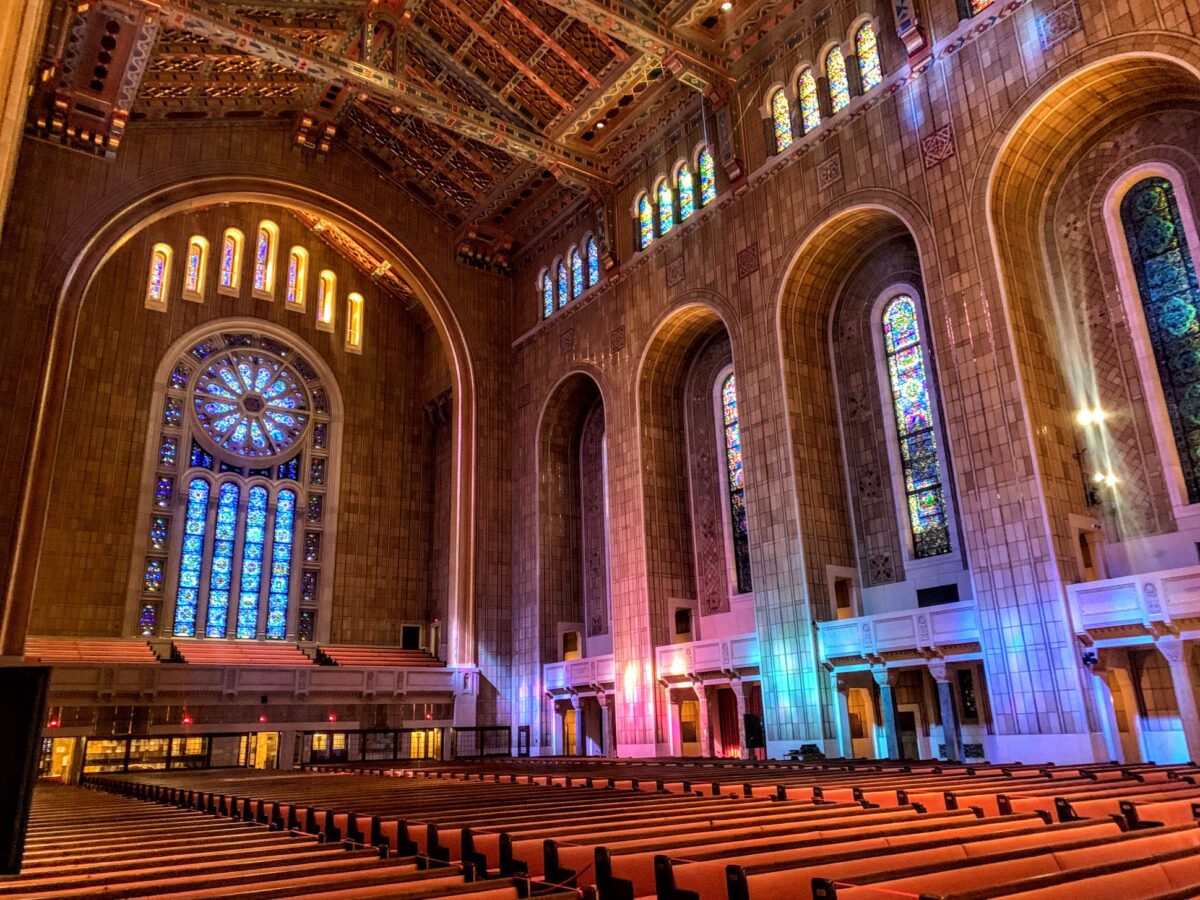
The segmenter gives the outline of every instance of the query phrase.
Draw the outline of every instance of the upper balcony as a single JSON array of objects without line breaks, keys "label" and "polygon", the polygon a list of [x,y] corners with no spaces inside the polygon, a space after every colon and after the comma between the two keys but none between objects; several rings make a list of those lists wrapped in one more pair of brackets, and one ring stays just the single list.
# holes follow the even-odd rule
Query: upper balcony
[{"label": "upper balcony", "polygon": [[758,675],[760,662],[758,638],[755,632],[728,637],[659,646],[656,650],[656,670],[658,679],[666,685],[703,680],[731,679]]},{"label": "upper balcony", "polygon": [[1067,594],[1075,633],[1086,641],[1102,647],[1150,640],[1161,634],[1181,634],[1186,637],[1200,637],[1200,565],[1068,585]]},{"label": "upper balcony", "polygon": [[821,659],[831,663],[840,669],[864,669],[874,664],[938,656],[948,658],[974,658],[980,653],[980,633],[977,604],[973,601],[960,601],[955,603],[817,623]]},{"label": "upper balcony", "polygon": [[606,655],[546,664],[543,668],[543,682],[545,691],[555,697],[566,697],[572,694],[593,694],[614,690],[614,657],[610,654]]}]

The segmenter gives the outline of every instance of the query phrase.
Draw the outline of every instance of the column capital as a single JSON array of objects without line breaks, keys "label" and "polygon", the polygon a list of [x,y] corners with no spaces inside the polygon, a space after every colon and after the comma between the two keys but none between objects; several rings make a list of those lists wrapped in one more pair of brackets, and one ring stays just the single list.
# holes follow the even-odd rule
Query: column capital
[{"label": "column capital", "polygon": [[927,663],[930,674],[937,683],[949,683],[951,680],[951,675],[944,658],[931,658]]},{"label": "column capital", "polygon": [[894,686],[897,680],[897,671],[880,666],[872,666],[871,673],[876,683],[880,687],[889,687]]},{"label": "column capital", "polygon": [[1181,665],[1187,661],[1193,642],[1174,636],[1167,636],[1158,639],[1155,644],[1171,666]]},{"label": "column capital", "polygon": [[582,700],[578,694],[571,694],[570,698],[570,703],[573,708],[578,711],[581,707]]},{"label": "column capital", "polygon": [[837,693],[842,694],[847,694],[849,690],[849,684],[840,678],[841,673],[836,670],[830,670],[829,675],[831,688]]}]

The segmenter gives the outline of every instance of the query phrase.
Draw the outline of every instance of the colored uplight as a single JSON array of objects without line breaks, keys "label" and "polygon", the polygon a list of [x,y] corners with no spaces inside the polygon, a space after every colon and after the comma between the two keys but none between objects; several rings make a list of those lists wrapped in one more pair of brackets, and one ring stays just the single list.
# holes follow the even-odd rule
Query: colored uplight
[{"label": "colored uplight", "polygon": [[330,722],[336,722],[338,717],[336,713],[329,713],[326,719]]},{"label": "colored uplight", "polygon": [[53,718],[48,722],[48,727],[55,728],[59,727],[60,723],[59,718]]},{"label": "colored uplight", "polygon": [[193,724],[193,717],[189,714],[185,713],[182,717],[181,721],[183,725],[188,726]]}]

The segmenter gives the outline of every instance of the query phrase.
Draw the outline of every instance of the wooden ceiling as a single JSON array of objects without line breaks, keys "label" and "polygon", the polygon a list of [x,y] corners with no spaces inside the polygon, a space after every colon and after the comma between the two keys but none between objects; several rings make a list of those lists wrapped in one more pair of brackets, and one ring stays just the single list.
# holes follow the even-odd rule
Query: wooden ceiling
[{"label": "wooden ceiling", "polygon": [[616,180],[618,158],[682,109],[696,107],[700,93],[726,97],[733,84],[728,69],[746,43],[730,23],[759,21],[768,0],[743,0],[727,22],[717,0],[259,0],[249,3],[194,0],[60,0],[51,21],[29,120],[30,132],[95,154],[117,154],[128,120],[279,118],[292,124],[296,145],[312,153],[354,152],[456,229],[464,260],[505,271],[514,253],[583,197],[602,198]]}]

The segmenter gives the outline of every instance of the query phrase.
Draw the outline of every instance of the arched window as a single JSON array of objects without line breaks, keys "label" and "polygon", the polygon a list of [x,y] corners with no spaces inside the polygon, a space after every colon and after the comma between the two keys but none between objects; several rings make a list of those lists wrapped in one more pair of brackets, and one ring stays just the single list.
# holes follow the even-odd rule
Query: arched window
[{"label": "arched window", "polygon": [[717,190],[714,161],[708,146],[703,146],[698,155],[697,163],[700,185],[700,207],[705,206],[715,199]]},{"label": "arched window", "polygon": [[309,260],[307,251],[303,247],[293,246],[289,252],[285,302],[287,308],[302,312],[306,309],[308,269]]},{"label": "arched window", "polygon": [[638,250],[644,250],[649,246],[654,237],[654,215],[652,206],[647,194],[642,193],[637,200]]},{"label": "arched window", "polygon": [[316,322],[318,330],[333,331],[336,303],[336,276],[331,270],[323,270],[319,277],[319,296]]},{"label": "arched window", "polygon": [[723,424],[723,433],[726,487],[728,492],[733,556],[732,560],[737,593],[746,593],[752,590],[749,550],[748,527],[736,381],[734,374],[730,373],[721,384],[721,420]]},{"label": "arched window", "polygon": [[[227,325],[192,343],[166,363],[167,385],[149,437],[156,450],[142,507],[147,527],[141,577],[135,598],[138,633],[154,636],[163,598],[167,598],[166,619],[173,637],[284,639],[297,633],[299,618],[315,620],[322,569],[320,545],[334,524],[324,522],[325,493],[335,488],[332,463],[334,415],[328,386],[303,352],[278,337]],[[171,497],[176,485],[187,485],[182,509]],[[306,515],[298,522],[295,513],[301,496],[306,497]],[[308,552],[299,560],[292,548],[301,541]]]},{"label": "arched window", "polygon": [[349,352],[361,352],[363,340],[364,297],[359,293],[352,292],[347,295],[347,313],[345,347]]},{"label": "arched window", "polygon": [[549,318],[553,313],[555,308],[554,301],[554,288],[552,280],[547,270],[543,270],[540,276],[540,283],[542,296],[543,310],[543,318]]},{"label": "arched window", "polygon": [[783,88],[779,88],[771,95],[770,106],[775,147],[775,152],[779,153],[791,146],[793,140],[790,105],[785,92]]},{"label": "arched window", "polygon": [[825,60],[825,70],[829,85],[831,109],[835,114],[845,108],[850,102],[850,94],[844,55],[839,46],[835,45],[829,51]]},{"label": "arched window", "polygon": [[147,283],[145,306],[152,309],[165,310],[167,306],[172,252],[171,248],[162,242],[153,246],[151,254]]},{"label": "arched window", "polygon": [[229,294],[236,294],[240,285],[240,277],[244,239],[242,232],[236,228],[229,228],[224,232],[222,243],[219,283],[218,288],[221,292]]},{"label": "arched window", "polygon": [[805,68],[797,80],[797,91],[801,114],[801,125],[803,133],[807,134],[819,126],[821,118],[817,84],[816,79],[811,68]]},{"label": "arched window", "polygon": [[676,190],[678,194],[679,206],[679,218],[682,223],[694,212],[695,204],[693,176],[686,162],[681,162],[676,171]]},{"label": "arched window", "polygon": [[184,299],[196,301],[203,301],[209,246],[208,241],[202,236],[194,235],[189,239],[185,267],[182,295]]},{"label": "arched window", "polygon": [[559,258],[555,263],[557,278],[556,283],[558,303],[559,308],[565,306],[569,299],[569,279],[567,266],[563,259]]},{"label": "arched window", "polygon": [[1120,203],[1120,217],[1172,431],[1176,445],[1189,503],[1200,502],[1200,370],[1194,362],[1200,358],[1200,289],[1193,254],[1173,184],[1167,178],[1157,175],[1139,180],[1126,193]]},{"label": "arched window", "polygon": [[578,249],[578,247],[572,247],[569,254],[572,297],[578,297],[584,290],[584,276],[583,261]]},{"label": "arched window", "polygon": [[672,191],[668,183],[664,180],[658,184],[656,192],[656,199],[658,219],[658,229],[660,235],[665,235],[674,226],[674,200]]},{"label": "arched window", "polygon": [[273,299],[275,276],[275,262],[278,239],[278,227],[272,221],[264,220],[259,224],[256,241],[254,268],[253,291],[256,296],[265,299]]},{"label": "arched window", "polygon": [[932,401],[915,300],[912,296],[902,293],[890,300],[884,308],[882,319],[884,342],[895,424],[897,430],[907,510],[915,558],[920,559],[951,552],[950,532],[934,425]]},{"label": "arched window", "polygon": [[862,90],[864,94],[880,83],[882,79],[882,72],[876,36],[870,23],[866,22],[859,27],[855,34],[855,50],[858,62]]},{"label": "arched window", "polygon": [[587,282],[589,287],[595,285],[599,279],[599,259],[598,246],[594,236],[590,236],[587,241],[586,246],[587,268]]}]

